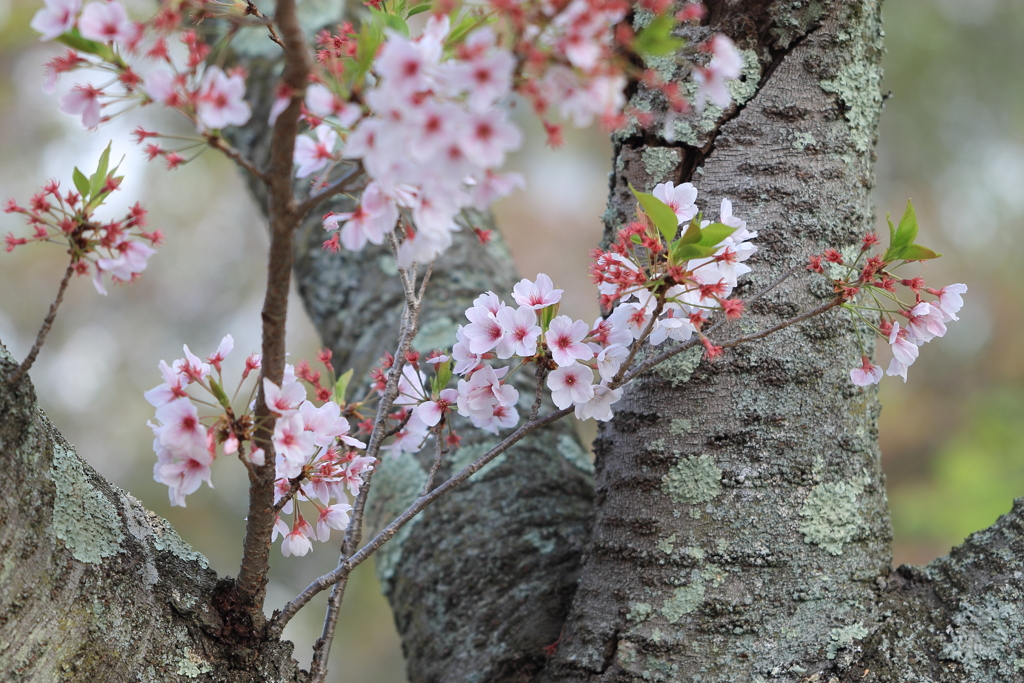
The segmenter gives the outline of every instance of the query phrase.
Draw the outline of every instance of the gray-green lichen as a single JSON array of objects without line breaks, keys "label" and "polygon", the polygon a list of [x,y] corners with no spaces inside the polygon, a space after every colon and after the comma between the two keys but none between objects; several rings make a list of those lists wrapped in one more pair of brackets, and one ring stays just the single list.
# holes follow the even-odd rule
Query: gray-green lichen
[{"label": "gray-green lichen", "polygon": [[641,157],[645,170],[651,179],[652,185],[668,181],[674,179],[675,173],[682,159],[681,150],[677,148],[655,147],[646,147],[642,152]]},{"label": "gray-green lichen", "polygon": [[455,343],[455,337],[457,330],[457,325],[452,319],[446,316],[439,316],[435,318],[430,318],[421,327],[412,344],[415,351],[428,352],[435,349],[448,349]]},{"label": "gray-green lichen", "polygon": [[721,492],[721,482],[722,472],[714,463],[713,459],[706,455],[695,458],[680,458],[673,466],[663,480],[662,488],[675,502],[692,504],[706,502],[712,499]]},{"label": "gray-green lichen", "polygon": [[670,433],[673,435],[682,437],[690,432],[693,426],[689,419],[681,418],[673,419],[670,424]]},{"label": "gray-green lichen", "polygon": [[660,610],[661,614],[671,623],[676,623],[686,614],[693,612],[703,601],[705,593],[705,587],[702,582],[698,581],[686,586],[676,588],[673,593],[673,597],[666,600]]},{"label": "gray-green lichen", "polygon": [[700,362],[704,350],[700,346],[696,346],[670,358],[666,361],[655,366],[653,370],[656,374],[669,381],[674,388],[687,382]]},{"label": "gray-green lichen", "polygon": [[639,623],[646,620],[653,610],[652,606],[648,603],[636,602],[629,603],[629,611],[626,617],[628,621],[635,623]]},{"label": "gray-green lichen", "polygon": [[863,529],[863,520],[859,510],[860,506],[857,499],[864,492],[863,483],[860,479],[848,482],[842,481],[833,483],[819,484],[812,489],[800,511],[802,519],[800,530],[806,542],[818,545],[831,554],[837,556],[841,554],[843,545],[857,538]]},{"label": "gray-green lichen", "polygon": [[670,537],[660,539],[657,543],[657,547],[663,552],[670,555],[673,551],[677,536],[674,532]]},{"label": "gray-green lichen", "polygon": [[82,562],[97,564],[121,551],[120,545],[124,538],[117,513],[110,501],[90,483],[80,461],[75,454],[59,444],[53,446],[53,462],[50,473],[56,488],[51,529],[55,537],[64,543],[76,559]]},{"label": "gray-green lichen", "polygon": [[190,650],[186,650],[184,656],[179,660],[177,672],[179,675],[183,675],[189,678],[196,678],[203,674],[211,672],[213,669],[209,663],[198,655]]},{"label": "gray-green lichen", "polygon": [[[1019,641],[1014,635],[1020,633],[1024,623],[1020,607],[1020,597],[1018,593],[1017,600],[996,598],[990,594],[978,603],[964,601],[952,620],[952,628],[948,630],[951,640],[940,652],[939,659],[960,662],[970,680],[1019,680],[1016,645]],[[992,669],[997,669],[1001,675],[999,679],[989,679]]]},{"label": "gray-green lichen", "polygon": [[863,639],[870,634],[860,621],[856,623],[843,628],[832,629],[830,632],[830,641],[826,649],[827,658],[831,660],[835,659],[838,650],[850,647],[854,640]]},{"label": "gray-green lichen", "polygon": [[540,530],[534,529],[525,534],[523,538],[538,550],[542,554],[550,554],[555,548],[557,544],[555,537],[545,539]]}]

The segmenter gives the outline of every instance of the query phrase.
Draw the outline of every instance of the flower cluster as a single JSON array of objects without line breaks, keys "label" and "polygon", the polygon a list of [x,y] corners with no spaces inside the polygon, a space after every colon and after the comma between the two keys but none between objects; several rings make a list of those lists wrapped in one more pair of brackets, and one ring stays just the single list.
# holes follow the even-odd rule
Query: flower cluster
[{"label": "flower cluster", "polygon": [[[449,18],[432,16],[424,33],[414,41],[393,33],[381,49],[374,66],[379,82],[364,94],[372,115],[362,119],[347,139],[342,154],[345,158],[360,159],[371,180],[357,212],[325,216],[324,227],[332,231],[345,221],[339,237],[347,249],[360,250],[368,241],[379,245],[396,224],[401,208],[412,217],[399,253],[400,267],[431,261],[451,243],[457,214],[467,206],[485,207],[523,182],[519,175],[496,175],[508,151],[518,148],[522,134],[494,104],[510,93],[515,59],[509,51],[498,48],[491,31],[477,31],[463,47],[462,55],[444,59],[444,43],[449,34]],[[316,132],[325,152],[339,141],[334,131],[321,126]],[[309,157],[304,146],[296,149],[297,164]],[[316,166],[308,163],[299,170],[316,170]]]},{"label": "flower cluster", "polygon": [[[372,469],[374,458],[358,455],[365,444],[351,436],[349,419],[342,413],[341,398],[327,391],[328,399],[319,406],[309,400],[301,379],[312,385],[321,399],[320,375],[303,362],[297,368],[287,365],[281,386],[263,378],[264,399],[275,421],[272,439],[275,454],[276,488],[275,502],[280,512],[294,515],[291,526],[277,517],[274,538],[281,534],[283,555],[305,555],[311,548],[311,539],[328,540],[332,529],[346,529],[351,506],[347,497],[358,495],[365,473]],[[154,468],[154,479],[168,486],[172,505],[185,506],[185,496],[195,491],[203,481],[212,486],[210,468],[220,448],[226,456],[237,456],[248,467],[265,465],[266,453],[252,442],[260,427],[253,414],[256,383],[250,387],[246,409],[237,412],[234,405],[249,374],[261,368],[260,354],[250,354],[232,398],[226,396],[221,365],[233,348],[233,338],[228,334],[205,362],[184,346],[184,357],[168,364],[162,360],[159,365],[164,382],[144,394],[147,401],[157,409],[152,425],[157,462]],[[315,511],[316,528],[304,518],[298,502]],[[201,416],[196,404],[216,407],[219,411]],[[319,355],[326,365],[331,356],[326,350]]]},{"label": "flower cluster", "polygon": [[9,252],[18,246],[34,242],[49,242],[67,245],[74,271],[80,276],[92,273],[94,286],[100,294],[107,295],[104,279],[105,273],[115,282],[130,282],[138,277],[163,239],[161,230],[150,232],[145,231],[147,211],[136,202],[120,220],[99,222],[94,215],[112,193],[118,189],[123,178],[116,175],[117,168],[108,171],[110,150],[109,145],[102,155],[96,172],[89,178],[76,168],[73,173],[76,189],[61,193],[59,181],[51,180],[30,201],[26,208],[9,199],[3,208],[5,212],[22,214],[33,232],[30,237],[15,237],[12,232],[4,236],[5,250]]},{"label": "flower cluster", "polygon": [[591,269],[593,280],[598,284],[603,309],[618,304],[608,320],[612,325],[628,330],[633,339],[641,340],[645,335],[654,346],[667,340],[686,341],[697,333],[711,358],[721,353],[699,332],[712,311],[723,311],[728,318],[738,318],[744,309],[741,301],[730,298],[739,278],[751,270],[744,262],[757,250],[751,241],[757,234],[748,230],[745,221],[733,215],[731,201],[723,198],[718,223],[704,220],[696,205],[697,191],[692,184],[663,183],[655,187],[652,194],[633,191],[639,201],[638,219],[623,228],[609,251],[596,253]]},{"label": "flower cluster", "polygon": [[[855,320],[865,324],[889,343],[893,357],[885,373],[890,376],[901,376],[906,383],[908,367],[918,358],[920,346],[946,334],[946,323],[958,320],[957,314],[963,305],[962,295],[968,290],[965,284],[953,284],[937,289],[929,287],[921,276],[907,277],[896,274],[896,270],[913,262],[923,262],[941,256],[928,248],[914,243],[919,230],[913,204],[909,202],[897,228],[889,221],[890,245],[882,255],[868,255],[880,239],[873,233],[864,238],[859,252],[852,263],[848,263],[842,253],[831,249],[810,258],[809,270],[829,275],[835,290],[845,298],[843,306]],[[883,374],[882,367],[872,364],[861,339],[862,365],[850,371],[851,382],[859,386],[877,385]],[[898,287],[905,287],[913,296],[912,304],[900,297]],[[925,300],[925,294],[937,297],[932,301]]]},{"label": "flower cluster", "polygon": [[[151,142],[146,145],[148,158],[163,157],[169,167],[173,168],[187,161],[183,152],[205,146],[211,133],[227,126],[245,124],[251,116],[250,106],[245,100],[245,73],[239,69],[226,74],[219,66],[205,65],[211,47],[193,30],[184,30],[181,26],[191,12],[198,17],[209,16],[214,8],[221,14],[235,10],[212,7],[212,3],[169,2],[147,22],[129,20],[125,8],[116,0],[95,0],[82,7],[80,0],[46,0],[44,8],[37,11],[31,23],[44,40],[57,40],[73,48],[48,63],[47,91],[53,91],[61,74],[86,68],[103,75],[103,85],[77,84],[61,97],[61,111],[81,118],[84,128],[91,129],[137,106],[155,102],[181,112],[204,134],[171,151]],[[142,131],[136,133],[140,143],[158,133]],[[184,45],[185,51],[174,49],[175,41]]]}]

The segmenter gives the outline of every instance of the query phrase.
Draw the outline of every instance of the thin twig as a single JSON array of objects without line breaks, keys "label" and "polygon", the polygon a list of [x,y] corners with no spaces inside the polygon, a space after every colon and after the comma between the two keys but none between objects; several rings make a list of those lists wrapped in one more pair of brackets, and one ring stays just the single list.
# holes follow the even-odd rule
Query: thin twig
[{"label": "thin twig", "polygon": [[362,176],[362,168],[361,164],[356,164],[329,185],[299,203],[296,209],[300,216],[305,216],[317,206],[324,201],[335,195],[343,192],[349,189],[354,185],[353,180],[361,180]]},{"label": "thin twig", "polygon": [[11,387],[15,387],[32,366],[41,349],[46,337],[52,326],[58,309],[62,301],[70,280],[74,272],[74,262],[72,259],[69,264],[59,286],[58,292],[37,334],[36,340],[29,353],[20,365],[8,379],[8,383]]},{"label": "thin twig", "polygon": [[410,420],[412,415],[412,410],[406,412],[405,417],[401,421],[401,422],[394,427],[390,429],[385,433],[383,438],[385,439],[395,435],[404,429]]},{"label": "thin twig", "polygon": [[625,373],[628,369],[642,345],[650,335],[656,323],[663,308],[665,300],[665,295],[663,293],[658,295],[656,306],[652,314],[650,322],[648,323],[641,336],[631,346],[629,354],[609,384],[612,388],[616,388],[620,383]]},{"label": "thin twig", "polygon": [[267,174],[253,162],[231,146],[220,136],[207,136],[208,143],[211,147],[218,150],[255,178],[267,183]]},{"label": "thin twig", "polygon": [[255,4],[250,0],[246,0],[246,14],[257,17],[268,29],[272,41],[281,47],[287,49],[284,43],[280,38],[274,28],[273,23],[265,14],[261,13]]},{"label": "thin twig", "polygon": [[548,373],[546,365],[543,361],[538,361],[535,373],[536,383],[535,398],[531,408],[530,421],[536,420],[538,416],[540,407],[542,406],[544,382]]},{"label": "thin twig", "polygon": [[438,427],[435,431],[435,456],[434,461],[421,491],[421,497],[426,495],[430,492],[434,478],[441,464],[444,451],[442,447],[443,438],[442,434],[444,423],[443,421],[439,423]]},{"label": "thin twig", "polygon": [[301,487],[303,476],[301,475],[292,480],[291,479],[291,484],[288,492],[283,495],[273,507],[275,514],[279,513],[288,502],[294,497]]}]

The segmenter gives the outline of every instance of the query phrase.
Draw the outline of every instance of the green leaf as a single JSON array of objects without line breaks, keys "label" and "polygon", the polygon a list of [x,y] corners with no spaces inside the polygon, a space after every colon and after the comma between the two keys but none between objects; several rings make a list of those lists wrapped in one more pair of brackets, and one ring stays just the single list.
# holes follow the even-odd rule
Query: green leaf
[{"label": "green leaf", "polygon": [[886,218],[888,225],[890,240],[890,245],[892,244],[895,238],[896,231],[891,219],[890,215],[887,211]]},{"label": "green leaf", "polygon": [[121,58],[114,52],[110,46],[105,44],[82,37],[77,27],[73,27],[72,29],[58,37],[57,40],[62,43],[75,50],[98,56],[106,62],[120,66],[126,66]]},{"label": "green leaf", "polygon": [[406,37],[409,37],[409,29],[404,19],[396,14],[376,9],[371,7],[370,10],[373,17],[381,27],[388,28]]},{"label": "green leaf", "polygon": [[637,191],[630,183],[629,188],[641,205],[647,215],[652,221],[667,242],[673,240],[678,229],[678,218],[671,208],[653,195]]},{"label": "green leaf", "polygon": [[90,177],[90,196],[94,198],[98,196],[105,183],[109,166],[109,159],[112,141],[107,146],[100,158],[96,172]]},{"label": "green leaf", "polygon": [[907,206],[897,228],[893,244],[893,246],[900,248],[909,246],[914,243],[918,233],[918,225],[915,211],[912,202],[908,199]]},{"label": "green leaf", "polygon": [[90,187],[90,183],[83,173],[75,166],[73,173],[73,181],[77,190],[82,197],[83,204],[88,202]]},{"label": "green leaf", "polygon": [[426,11],[430,10],[432,6],[430,2],[413,7],[407,14],[407,18],[414,16]]},{"label": "green leaf", "polygon": [[907,261],[926,260],[935,259],[942,255],[926,247],[914,244],[903,249],[899,257]]},{"label": "green leaf", "polygon": [[557,315],[560,305],[560,303],[555,303],[540,310],[540,318],[541,328],[543,332],[547,332],[551,322]]},{"label": "green leaf", "polygon": [[223,388],[211,375],[208,379],[209,379],[212,392],[222,406],[226,408],[230,408],[230,400]]},{"label": "green leaf", "polygon": [[735,232],[736,228],[720,223],[712,223],[700,230],[701,234],[699,244],[702,246],[718,247],[723,241]]},{"label": "green leaf", "polygon": [[630,237],[631,242],[635,244],[642,244],[642,238],[637,234],[632,234]]},{"label": "green leaf", "polygon": [[688,260],[709,257],[717,251],[721,243],[734,232],[735,228],[719,223],[712,223],[702,229],[696,228],[692,220],[686,234],[670,246],[669,257],[673,263],[680,264]]},{"label": "green leaf", "polygon": [[699,242],[701,238],[700,222],[702,214],[697,214],[689,223],[684,233],[677,242],[683,244],[694,244]]},{"label": "green leaf", "polygon": [[345,403],[345,397],[349,383],[353,376],[353,369],[350,369],[340,376],[339,376],[335,384],[332,400],[339,405],[343,406]]},{"label": "green leaf", "polygon": [[442,363],[437,364],[435,370],[436,374],[433,381],[432,387],[434,395],[439,395],[441,391],[446,388],[452,376],[452,363],[450,359]]},{"label": "green leaf", "polygon": [[677,25],[676,19],[670,14],[658,15],[654,20],[638,33],[634,39],[633,48],[636,53],[642,56],[662,56],[672,54],[681,48],[686,43],[683,39],[670,35]]}]

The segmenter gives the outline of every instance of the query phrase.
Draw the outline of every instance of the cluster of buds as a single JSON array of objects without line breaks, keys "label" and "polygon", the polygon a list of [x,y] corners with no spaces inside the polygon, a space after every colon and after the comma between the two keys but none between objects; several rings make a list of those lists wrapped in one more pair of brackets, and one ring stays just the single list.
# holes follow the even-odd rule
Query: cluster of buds
[{"label": "cluster of buds", "polygon": [[[864,238],[859,252],[852,263],[848,263],[841,253],[832,249],[810,258],[809,270],[829,276],[837,293],[846,300],[842,305],[856,321],[861,322],[888,342],[893,356],[885,375],[900,376],[906,383],[908,367],[914,363],[919,354],[920,346],[946,334],[946,323],[958,320],[957,314],[963,305],[962,294],[967,292],[967,285],[957,283],[936,289],[928,286],[922,276],[906,277],[895,271],[910,264],[938,258],[940,254],[915,242],[919,230],[914,205],[909,201],[897,228],[887,217],[891,245],[880,255],[869,255],[880,239],[873,232]],[[851,381],[858,386],[877,384],[883,375],[882,367],[873,364],[865,350],[858,327],[855,323],[862,352],[862,364],[850,371]],[[912,302],[900,293],[900,286],[913,296]],[[926,295],[934,296],[934,300],[927,300]]]},{"label": "cluster of buds", "polygon": [[5,251],[9,252],[21,245],[37,242],[48,242],[67,245],[73,269],[79,275],[92,274],[94,286],[100,294],[107,295],[103,275],[108,274],[114,282],[131,282],[146,268],[149,258],[163,239],[162,231],[146,232],[146,210],[136,203],[121,220],[102,222],[95,219],[95,213],[121,184],[123,178],[116,175],[117,167],[109,169],[110,146],[101,155],[97,171],[87,178],[78,168],[74,169],[73,178],[75,189],[62,193],[59,181],[51,180],[23,207],[10,198],[4,206],[4,212],[22,214],[33,232],[29,237],[16,237],[12,232],[4,236]]},{"label": "cluster of buds", "polygon": [[[372,469],[374,458],[358,455],[366,444],[351,436],[347,414],[353,411],[343,401],[349,374],[334,382],[334,391],[325,391],[319,382],[321,375],[303,362],[298,369],[288,364],[281,385],[263,378],[264,399],[275,421],[271,440],[276,458],[275,505],[279,513],[292,514],[291,526],[277,516],[273,539],[282,534],[283,555],[305,555],[311,548],[311,540],[328,541],[331,529],[345,530],[351,508],[348,497],[358,495],[365,474]],[[146,400],[156,408],[155,423],[151,424],[157,461],[154,470],[154,479],[168,486],[172,505],[185,506],[185,496],[195,491],[203,481],[211,485],[211,466],[219,451],[238,458],[248,468],[265,466],[266,453],[253,442],[263,427],[254,416],[256,383],[251,381],[248,391],[242,391],[250,373],[261,368],[260,354],[250,354],[231,398],[227,395],[221,365],[233,348],[233,338],[228,334],[205,362],[184,347],[185,356],[169,364],[161,360],[159,366],[165,382],[145,393]],[[321,406],[308,399],[303,380],[311,384]],[[318,355],[331,374],[329,350]],[[315,528],[303,515],[301,507],[306,507],[309,518],[317,520]],[[242,408],[235,405],[243,395]]]}]

